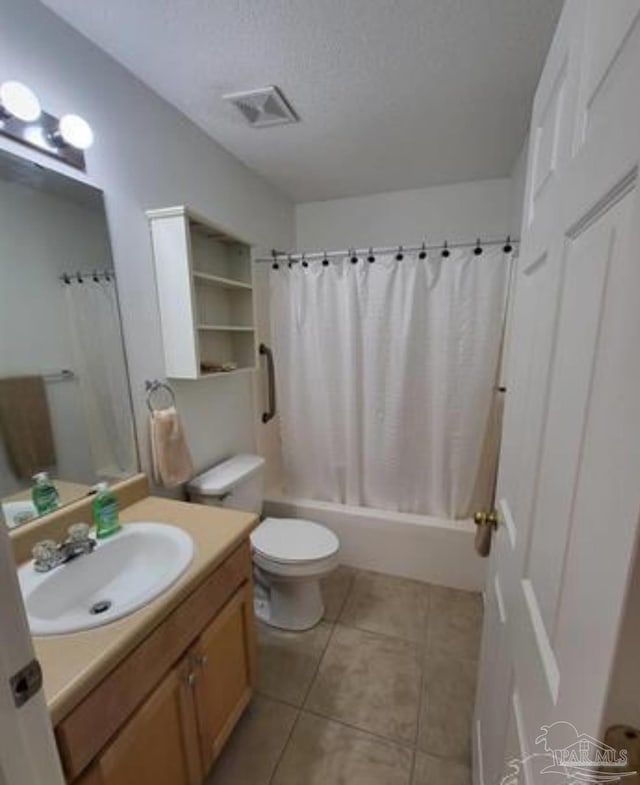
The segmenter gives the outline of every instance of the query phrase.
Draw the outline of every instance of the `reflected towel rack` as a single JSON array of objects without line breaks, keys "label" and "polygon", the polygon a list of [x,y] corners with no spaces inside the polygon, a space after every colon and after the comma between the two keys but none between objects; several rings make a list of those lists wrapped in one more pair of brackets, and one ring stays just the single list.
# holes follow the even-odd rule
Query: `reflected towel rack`
[{"label": "reflected towel rack", "polygon": [[75,372],[69,369],[62,369],[58,371],[42,374],[42,378],[47,382],[54,382],[72,380],[76,378]]},{"label": "reflected towel rack", "polygon": [[103,269],[105,270],[82,271],[78,271],[74,273],[69,273],[65,272],[59,276],[59,280],[68,285],[75,283],[83,284],[86,281],[92,281],[96,283],[102,280],[109,282],[115,280],[115,271],[111,269]]}]

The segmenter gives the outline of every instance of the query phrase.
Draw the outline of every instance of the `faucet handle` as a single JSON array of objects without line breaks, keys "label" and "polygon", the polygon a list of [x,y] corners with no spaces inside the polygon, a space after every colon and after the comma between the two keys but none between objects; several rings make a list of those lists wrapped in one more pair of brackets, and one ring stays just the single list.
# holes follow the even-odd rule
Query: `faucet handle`
[{"label": "faucet handle", "polygon": [[69,540],[72,542],[82,542],[89,539],[90,527],[87,523],[81,522],[73,524],[69,527],[67,532]]},{"label": "faucet handle", "polygon": [[44,540],[37,543],[32,550],[32,555],[36,571],[45,572],[60,564],[60,553],[56,542],[52,540]]},{"label": "faucet handle", "polygon": [[48,540],[43,540],[36,543],[32,550],[32,555],[35,560],[45,560],[57,551],[57,543],[50,539]]}]

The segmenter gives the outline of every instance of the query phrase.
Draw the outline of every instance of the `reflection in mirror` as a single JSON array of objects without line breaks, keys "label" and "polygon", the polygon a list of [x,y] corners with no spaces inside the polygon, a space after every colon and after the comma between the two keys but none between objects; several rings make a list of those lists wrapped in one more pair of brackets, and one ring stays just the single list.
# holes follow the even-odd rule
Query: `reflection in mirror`
[{"label": "reflection in mirror", "polygon": [[90,493],[94,483],[119,481],[135,472],[138,464],[114,273],[102,193],[98,190],[40,166],[0,151],[0,502],[3,520],[11,528]]}]

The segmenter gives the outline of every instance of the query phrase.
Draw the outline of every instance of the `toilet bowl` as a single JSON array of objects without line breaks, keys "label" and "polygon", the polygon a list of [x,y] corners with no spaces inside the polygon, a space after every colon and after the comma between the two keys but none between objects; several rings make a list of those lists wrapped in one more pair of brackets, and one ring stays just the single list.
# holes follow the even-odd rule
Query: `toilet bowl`
[{"label": "toilet bowl", "polygon": [[254,605],[256,614],[262,621],[279,628],[294,630],[303,630],[312,627],[320,621],[325,610],[320,589],[320,579],[335,569],[338,564],[339,541],[334,533],[320,524],[301,519],[266,518],[251,535],[255,580],[257,588]]},{"label": "toilet bowl", "polygon": [[[304,630],[315,626],[322,618],[324,609],[319,580],[338,566],[339,540],[333,532],[321,524],[303,519],[268,517],[259,524],[250,536],[254,569],[254,605],[256,616],[266,624],[286,630]],[[238,455],[206,471],[192,480],[187,487],[190,501],[259,513],[262,507],[264,458],[252,455]]]}]

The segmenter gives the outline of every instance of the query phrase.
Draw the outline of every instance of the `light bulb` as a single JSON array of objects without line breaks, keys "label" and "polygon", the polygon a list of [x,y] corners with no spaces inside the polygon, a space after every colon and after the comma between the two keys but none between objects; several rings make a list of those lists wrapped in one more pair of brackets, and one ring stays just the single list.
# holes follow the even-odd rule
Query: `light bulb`
[{"label": "light bulb", "polygon": [[64,142],[80,150],[87,150],[93,143],[94,137],[92,129],[88,122],[78,115],[72,114],[66,114],[59,120],[58,133]]},{"label": "light bulb", "polygon": [[41,114],[41,109],[39,101],[37,97],[33,91],[25,85],[17,81],[5,81],[0,86],[0,104],[2,109],[5,113],[15,117],[24,122],[32,122],[38,119]]}]

